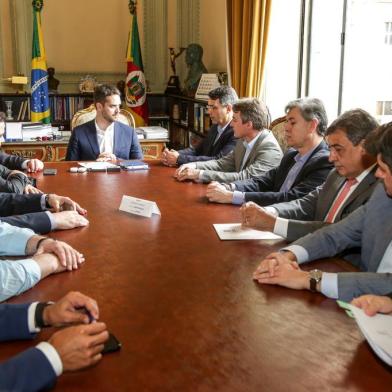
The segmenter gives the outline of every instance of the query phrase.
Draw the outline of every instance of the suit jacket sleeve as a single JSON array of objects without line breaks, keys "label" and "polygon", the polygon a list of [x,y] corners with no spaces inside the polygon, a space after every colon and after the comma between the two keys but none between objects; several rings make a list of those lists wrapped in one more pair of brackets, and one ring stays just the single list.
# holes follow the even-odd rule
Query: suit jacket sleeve
[{"label": "suit jacket sleeve", "polygon": [[317,202],[319,195],[322,190],[324,185],[321,185],[315,189],[311,192],[299,199],[288,202],[275,204],[270,205],[278,212],[280,218],[292,219],[308,221],[314,219],[315,214],[317,206]]},{"label": "suit jacket sleeve", "polygon": [[7,193],[0,193],[0,216],[5,216],[23,214],[31,212],[37,212],[42,211],[41,202],[41,194],[30,194],[22,195]]},{"label": "suit jacket sleeve", "polygon": [[293,220],[289,220],[288,224],[287,237],[286,236],[287,241],[295,241],[300,238],[305,236],[308,234],[312,233],[317,230],[326,226],[330,224],[323,221],[307,221]]},{"label": "suit jacket sleeve", "polygon": [[299,245],[306,249],[308,253],[310,261],[322,258],[331,257],[347,249],[351,248],[360,247],[361,243],[364,218],[365,218],[367,205],[363,205],[356,210],[351,214],[341,221],[325,227],[296,241],[294,244]]},{"label": "suit jacket sleeve", "polygon": [[50,363],[44,354],[38,348],[31,348],[0,364],[0,391],[25,391],[30,392],[43,390],[47,390],[55,386],[56,380],[56,375]]},{"label": "suit jacket sleeve", "polygon": [[26,159],[15,155],[10,155],[4,152],[0,151],[0,164],[3,165],[12,170],[22,170],[22,166],[24,161],[26,161]]},{"label": "suit jacket sleeve", "polygon": [[77,132],[73,131],[69,140],[65,159],[67,161],[76,161],[81,160],[81,154]]},{"label": "suit jacket sleeve", "polygon": [[223,133],[220,138],[221,138],[222,147],[220,148],[219,152],[214,155],[208,156],[202,153],[207,150],[209,146],[214,144],[216,135],[216,132],[211,132],[211,130],[208,134],[195,149],[186,149],[181,151],[179,156],[177,162],[180,165],[191,162],[214,160],[220,159],[225,156],[231,152],[234,148],[236,144],[236,140],[231,130],[228,134]]},{"label": "suit jacket sleeve", "polygon": [[21,173],[14,173],[10,178],[11,171],[3,165],[0,165],[0,192],[23,193],[26,186],[30,182],[27,176]]},{"label": "suit jacket sleeve", "polygon": [[15,215],[1,218],[1,222],[5,222],[11,225],[22,228],[28,228],[32,230],[36,233],[43,234],[49,233],[52,230],[50,218],[46,212],[36,212],[34,213],[28,213],[21,215]]},{"label": "suit jacket sleeve", "polygon": [[255,147],[255,151],[252,151],[250,155],[254,154],[252,161],[244,167],[242,171],[236,172],[235,161],[235,154],[238,154],[240,149],[244,148],[237,143],[235,150],[224,157],[216,161],[200,162],[196,164],[198,169],[206,170],[203,174],[203,179],[205,182],[216,181],[226,183],[238,180],[247,179],[253,177],[257,177],[263,174],[272,168],[278,166],[282,157],[282,153],[279,146],[276,141],[270,134],[265,139]]},{"label": "suit jacket sleeve", "polygon": [[129,159],[143,159],[143,154],[141,146],[137,137],[137,134],[133,128],[132,129],[132,140],[131,147],[129,153]]},{"label": "suit jacket sleeve", "polygon": [[[55,386],[56,375],[50,363],[44,354],[39,349],[31,348],[8,360],[0,364],[0,391],[36,391]],[[0,307],[0,341],[22,339],[31,339],[36,335],[29,332],[27,319],[28,315],[28,308],[30,304],[13,305],[3,304]]]},{"label": "suit jacket sleeve", "polygon": [[355,272],[353,273],[338,273],[338,293],[339,299],[346,301],[350,301],[354,298],[365,294],[386,295],[390,294],[392,287],[392,273],[356,272]]}]

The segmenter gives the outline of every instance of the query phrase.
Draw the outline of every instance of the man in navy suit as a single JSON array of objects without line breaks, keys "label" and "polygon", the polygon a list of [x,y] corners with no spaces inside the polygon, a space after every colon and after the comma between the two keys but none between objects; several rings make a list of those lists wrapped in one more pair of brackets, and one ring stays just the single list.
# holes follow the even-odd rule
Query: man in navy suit
[{"label": "man in navy suit", "polygon": [[232,105],[238,100],[237,92],[231,87],[227,86],[221,86],[211,90],[208,94],[208,103],[207,107],[209,115],[213,124],[205,138],[194,148],[192,147],[177,151],[165,149],[162,154],[162,163],[168,166],[179,166],[190,162],[203,161],[218,159],[226,155],[234,149],[236,142],[234,135],[234,131],[231,125],[231,121],[233,117]]},{"label": "man in navy suit", "polygon": [[73,324],[80,324],[63,329],[52,335],[48,342],[42,342],[0,364],[0,391],[37,391],[50,388],[55,385],[56,378],[64,372],[78,370],[96,364],[102,357],[101,352],[109,335],[103,322],[90,322],[99,318],[99,311],[97,303],[92,299],[78,292],[71,292],[55,303],[37,303],[16,305],[0,304],[0,341],[23,339],[32,339],[41,328],[52,326],[58,327]]},{"label": "man in navy suit", "polygon": [[280,165],[255,178],[236,181],[229,184],[221,184],[213,181],[207,188],[207,198],[212,202],[240,204],[251,201],[260,205],[264,205],[297,199],[305,195],[323,183],[332,168],[332,164],[328,162],[329,150],[323,138],[328,123],[325,109],[323,104],[319,99],[311,98],[293,100],[285,108],[286,113],[285,135],[289,149],[283,157]]},{"label": "man in navy suit", "polygon": [[117,121],[117,118],[120,111],[121,101],[119,90],[115,87],[104,85],[100,85],[95,88],[94,95],[94,100],[97,113],[95,119],[77,127],[73,131],[67,149],[66,160],[71,161],[79,160],[84,161],[98,160],[99,161],[116,161],[118,158],[127,160],[130,159],[139,159],[143,158],[141,147],[134,129]]}]

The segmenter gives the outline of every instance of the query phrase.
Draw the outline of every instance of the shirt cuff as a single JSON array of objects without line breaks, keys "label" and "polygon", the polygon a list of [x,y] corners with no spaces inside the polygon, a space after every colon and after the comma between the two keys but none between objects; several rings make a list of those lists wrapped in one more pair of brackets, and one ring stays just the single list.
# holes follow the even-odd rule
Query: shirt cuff
[{"label": "shirt cuff", "polygon": [[322,276],[321,285],[320,289],[321,293],[330,298],[338,299],[338,275],[335,273],[331,273],[323,272]]},{"label": "shirt cuff", "polygon": [[38,304],[38,302],[35,302],[31,304],[28,309],[28,328],[31,333],[36,333],[40,332],[41,329],[40,328],[36,326],[35,319],[36,308]]},{"label": "shirt cuff", "polygon": [[50,363],[53,369],[57,376],[61,375],[63,371],[63,365],[60,357],[57,351],[56,350],[50,343],[46,342],[41,342],[35,347],[38,349],[44,354]]},{"label": "shirt cuff", "polygon": [[232,204],[238,205],[242,205],[245,201],[245,194],[244,192],[234,191],[233,193]]},{"label": "shirt cuff", "polygon": [[205,170],[200,170],[199,172],[199,176],[197,180],[196,178],[196,182],[202,183],[203,182],[208,180],[205,178],[203,178],[203,173],[204,175]]},{"label": "shirt cuff", "polygon": [[44,212],[48,215],[49,221],[50,219],[51,231],[52,231],[57,229],[57,225],[53,215],[50,211],[46,211]]},{"label": "shirt cuff", "polygon": [[266,209],[264,210],[272,214],[277,217],[279,216],[279,214],[277,210],[273,207],[269,206],[267,206],[262,208]]},{"label": "shirt cuff", "polygon": [[21,166],[22,169],[25,170],[27,169],[28,162],[31,160],[27,160],[23,161],[23,162]]},{"label": "shirt cuff", "polygon": [[47,210],[46,205],[46,194],[42,194],[40,202],[41,206],[41,208],[43,211]]},{"label": "shirt cuff", "polygon": [[298,265],[299,264],[309,261],[309,255],[306,249],[301,246],[297,245],[292,245],[281,249],[281,251],[291,251],[296,257]]},{"label": "shirt cuff", "polygon": [[288,226],[289,220],[284,218],[281,218],[277,217],[275,223],[274,227],[273,232],[278,235],[285,238],[287,237]]}]

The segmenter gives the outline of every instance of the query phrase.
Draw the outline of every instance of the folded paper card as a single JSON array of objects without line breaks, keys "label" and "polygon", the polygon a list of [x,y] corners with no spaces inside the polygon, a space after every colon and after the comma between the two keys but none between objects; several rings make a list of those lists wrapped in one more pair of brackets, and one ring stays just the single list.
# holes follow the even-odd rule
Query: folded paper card
[{"label": "folded paper card", "polygon": [[218,235],[221,240],[280,240],[283,238],[270,232],[256,230],[248,228],[243,228],[240,223],[233,223],[229,224],[213,224],[214,227]]},{"label": "folded paper card", "polygon": [[152,214],[156,214],[161,215],[160,211],[156,203],[157,202],[150,201],[129,196],[124,195],[122,198],[119,210],[127,212],[133,214],[151,218]]}]

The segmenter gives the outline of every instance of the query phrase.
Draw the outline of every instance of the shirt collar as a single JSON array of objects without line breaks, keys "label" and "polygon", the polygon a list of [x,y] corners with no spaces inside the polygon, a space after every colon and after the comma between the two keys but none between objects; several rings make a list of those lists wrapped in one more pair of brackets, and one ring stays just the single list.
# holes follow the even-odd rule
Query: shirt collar
[{"label": "shirt collar", "polygon": [[218,124],[217,127],[218,134],[219,132],[220,134],[223,133],[226,128],[227,128],[231,121],[228,122],[224,125],[222,126]]},{"label": "shirt collar", "polygon": [[98,125],[95,119],[95,125],[97,133],[97,134],[104,135],[106,131],[108,133],[113,131],[114,127],[114,122],[111,123],[106,129],[107,130],[102,130]]},{"label": "shirt collar", "polygon": [[365,170],[360,174],[356,177],[357,183],[360,183],[373,169],[376,165],[376,163],[374,164]]},{"label": "shirt collar", "polygon": [[312,155],[315,150],[322,142],[320,142],[320,143],[303,155],[300,155],[299,151],[294,158],[294,160],[297,162],[306,162],[311,155]]},{"label": "shirt collar", "polygon": [[247,141],[243,140],[243,144],[245,148],[251,150],[262,133],[264,131],[260,131],[250,142],[245,142]]}]

